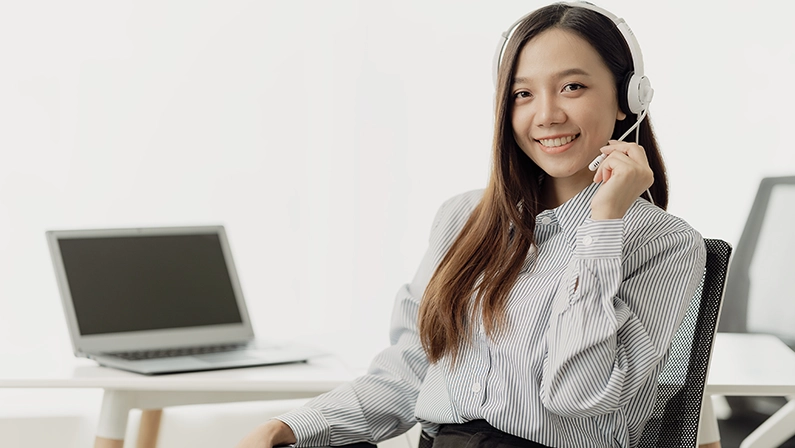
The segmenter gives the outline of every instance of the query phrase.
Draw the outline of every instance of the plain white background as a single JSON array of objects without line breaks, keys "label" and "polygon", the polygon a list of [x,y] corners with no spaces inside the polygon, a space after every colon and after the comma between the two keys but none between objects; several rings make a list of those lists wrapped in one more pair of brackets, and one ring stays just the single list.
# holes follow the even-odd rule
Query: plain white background
[{"label": "plain white background", "polygon": [[[260,337],[340,343],[361,364],[387,343],[387,327],[394,294],[412,276],[424,250],[433,215],[443,200],[462,191],[484,187],[488,175],[492,125],[492,60],[498,35],[519,17],[544,3],[529,1],[357,0],[230,1],[1,1],[0,11],[0,353],[71,350],[44,236],[45,229],[221,224],[226,225],[256,331]],[[685,219],[708,237],[738,240],[759,180],[765,176],[795,174],[795,154],[789,137],[793,121],[795,54],[790,2],[767,0],[750,3],[722,2],[607,0],[597,3],[627,20],[638,38],[656,94],[650,111],[668,167],[671,192],[669,211]],[[41,411],[59,405],[57,393],[38,400],[20,392],[0,391],[0,406],[10,414],[24,402]]]}]

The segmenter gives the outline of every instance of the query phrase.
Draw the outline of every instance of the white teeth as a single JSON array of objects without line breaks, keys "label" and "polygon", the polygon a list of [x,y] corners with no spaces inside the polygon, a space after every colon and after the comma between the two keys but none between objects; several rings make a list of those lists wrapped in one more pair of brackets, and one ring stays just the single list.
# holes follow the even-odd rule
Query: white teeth
[{"label": "white teeth", "polygon": [[567,137],[551,139],[544,139],[538,140],[542,145],[548,147],[556,147],[567,144],[577,137],[573,135]]}]

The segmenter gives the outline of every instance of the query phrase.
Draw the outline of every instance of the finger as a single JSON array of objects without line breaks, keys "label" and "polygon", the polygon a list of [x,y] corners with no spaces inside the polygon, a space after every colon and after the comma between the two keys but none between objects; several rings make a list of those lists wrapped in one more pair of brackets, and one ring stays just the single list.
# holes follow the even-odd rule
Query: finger
[{"label": "finger", "polygon": [[609,161],[612,158],[625,158],[630,157],[625,153],[626,148],[612,147],[608,147],[611,149],[606,149],[603,154],[604,157],[597,169],[597,171],[605,166],[605,162]]},{"label": "finger", "polygon": [[603,148],[611,148],[615,147],[612,152],[616,150],[620,151],[626,154],[635,160],[644,163],[648,163],[646,153],[644,148],[636,143],[610,140],[608,144],[609,145]]},{"label": "finger", "polygon": [[594,176],[594,182],[598,182],[602,181],[603,174],[603,165],[604,161],[607,157],[606,153],[599,156],[601,160],[595,171]]},{"label": "finger", "polygon": [[606,145],[599,149],[602,153],[607,154],[612,153],[617,151],[627,153],[630,149],[630,147],[635,143],[629,143],[621,141],[616,141],[612,140]]},{"label": "finger", "polygon": [[608,166],[603,167],[602,182],[605,183],[609,181],[609,180],[612,176],[612,167]]},{"label": "finger", "polygon": [[633,159],[633,158],[638,159],[638,163],[645,163],[645,151],[638,145],[634,143],[615,140],[610,140],[606,146],[600,148],[600,151],[605,157],[597,169],[594,175],[593,181],[598,182],[602,181],[606,182],[612,175],[612,173],[605,174],[604,162],[610,158],[614,153],[615,157],[619,157]]},{"label": "finger", "polygon": [[599,149],[605,157],[609,157],[613,154],[620,153],[626,154],[629,149],[622,145],[608,145]]},{"label": "finger", "polygon": [[617,149],[617,145],[611,145],[609,142],[608,144],[600,148],[600,152],[605,155],[608,155],[613,152]]},{"label": "finger", "polygon": [[593,178],[593,182],[596,183],[601,182],[602,180],[602,170],[601,166],[597,167],[597,168]]},{"label": "finger", "polygon": [[626,165],[626,168],[634,170],[640,170],[648,167],[648,163],[643,154],[638,154],[635,149],[630,148],[629,152],[624,152],[624,147],[611,152],[609,156],[606,157],[602,164],[608,162],[607,166],[613,170],[618,167],[617,162],[621,162]]},{"label": "finger", "polygon": [[626,154],[619,150],[620,151],[613,151],[602,163],[599,168],[601,172],[601,182],[607,182],[617,174],[620,173],[629,173],[637,170],[641,166],[638,162],[633,160]]},{"label": "finger", "polygon": [[[620,151],[615,151],[608,157],[607,157],[603,163],[605,171],[609,173],[607,178],[603,179],[605,182],[610,178],[619,173],[629,173],[638,170],[641,166],[638,162],[633,160],[626,154]],[[603,178],[605,177],[603,173]]]},{"label": "finger", "polygon": [[[620,162],[624,163],[635,164],[639,163],[635,160],[628,154],[620,150],[612,152],[610,156],[604,160],[612,159],[612,163]],[[617,165],[612,165],[610,166],[614,167]]]},{"label": "finger", "polygon": [[626,154],[632,159],[643,165],[648,165],[648,160],[645,149],[642,146],[635,144],[630,145]]},{"label": "finger", "polygon": [[606,160],[611,159],[611,169],[613,170],[617,169],[626,170],[627,173],[632,172],[642,172],[650,169],[648,162],[642,149],[636,145],[632,145],[636,147],[630,147],[628,154],[621,151],[614,151]]},{"label": "finger", "polygon": [[[604,170],[602,173],[602,182],[605,183],[614,178],[619,178],[628,183],[627,186],[634,185],[638,186],[642,185],[644,190],[652,185],[654,177],[652,172],[648,165],[642,164],[621,152],[613,152],[609,157],[608,156],[600,167]],[[620,179],[618,184],[623,183]]]},{"label": "finger", "polygon": [[609,146],[605,146],[600,148],[601,156],[602,160],[595,171],[593,182],[597,183],[602,182],[606,180],[604,173],[604,163],[606,159],[610,156],[610,154],[616,150],[616,148],[612,148]]},{"label": "finger", "polygon": [[598,172],[599,176],[598,181],[605,183],[611,178],[613,174],[614,164],[610,161],[610,157],[607,157],[598,168]]},{"label": "finger", "polygon": [[609,160],[611,154],[620,153],[620,148],[611,148],[608,150],[603,151],[603,156],[602,161],[597,167],[596,172],[594,176],[594,182],[603,182],[610,178],[610,173],[605,171],[608,165],[605,165],[605,161]]}]

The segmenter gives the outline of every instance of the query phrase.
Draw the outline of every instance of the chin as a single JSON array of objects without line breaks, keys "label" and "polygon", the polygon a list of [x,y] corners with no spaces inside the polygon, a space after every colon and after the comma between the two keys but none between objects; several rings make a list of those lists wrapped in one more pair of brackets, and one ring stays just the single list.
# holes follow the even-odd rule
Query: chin
[{"label": "chin", "polygon": [[592,181],[594,173],[590,171],[587,166],[565,169],[560,168],[556,169],[543,169],[547,176],[556,179],[572,179],[570,180],[578,179],[582,180],[583,184],[585,184],[587,179],[589,185]]},{"label": "chin", "polygon": [[[574,177],[578,174],[582,172],[582,170],[574,169],[544,169],[542,168],[545,173],[550,177],[555,178],[569,178]],[[584,168],[587,170],[587,167]]]}]

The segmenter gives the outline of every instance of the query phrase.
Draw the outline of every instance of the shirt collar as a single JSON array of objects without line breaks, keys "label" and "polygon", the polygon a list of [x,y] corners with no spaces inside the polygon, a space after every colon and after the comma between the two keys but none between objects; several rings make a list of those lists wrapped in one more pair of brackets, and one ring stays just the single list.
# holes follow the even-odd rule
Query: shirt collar
[{"label": "shirt collar", "polygon": [[576,237],[576,231],[584,221],[590,217],[591,213],[591,200],[597,191],[599,184],[592,183],[566,202],[555,208],[545,210],[538,214],[536,218],[536,226],[540,225],[556,223],[563,231],[568,242],[573,245]]}]

